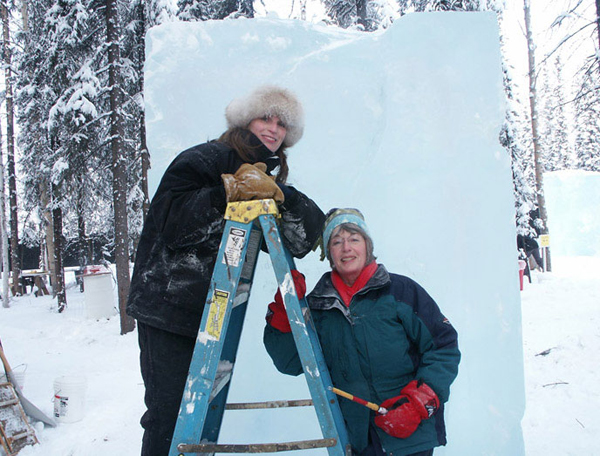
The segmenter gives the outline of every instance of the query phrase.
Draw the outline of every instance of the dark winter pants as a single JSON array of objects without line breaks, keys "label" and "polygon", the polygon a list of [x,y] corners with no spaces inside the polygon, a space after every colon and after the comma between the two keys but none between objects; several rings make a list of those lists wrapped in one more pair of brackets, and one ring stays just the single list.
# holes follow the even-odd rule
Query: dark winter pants
[{"label": "dark winter pants", "polygon": [[[369,442],[366,448],[361,452],[359,456],[387,456],[383,449],[379,438],[372,424],[369,427]],[[433,449],[411,454],[406,456],[433,456]]]},{"label": "dark winter pants", "polygon": [[147,410],[140,421],[144,431],[141,456],[167,456],[169,451],[182,397],[195,344],[195,338],[183,336],[166,331],[138,322],[138,334],[139,338],[141,371],[145,386],[145,402]]}]

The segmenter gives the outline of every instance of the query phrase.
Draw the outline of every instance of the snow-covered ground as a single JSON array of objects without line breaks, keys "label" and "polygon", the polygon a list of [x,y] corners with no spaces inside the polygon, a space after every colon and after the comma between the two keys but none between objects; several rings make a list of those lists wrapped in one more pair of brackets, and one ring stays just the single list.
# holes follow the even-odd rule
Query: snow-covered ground
[{"label": "snow-covered ground", "polygon": [[[143,386],[139,371],[136,333],[119,336],[119,317],[94,321],[85,318],[85,296],[72,281],[68,291],[68,309],[58,315],[55,302],[49,297],[24,296],[13,300],[9,309],[0,309],[0,336],[9,361],[16,372],[26,369],[23,394],[47,414],[53,414],[54,379],[63,375],[85,375],[88,385],[85,395],[85,412],[82,420],[74,423],[62,423],[56,428],[45,427],[39,423],[35,427],[40,444],[23,450],[20,456],[95,456],[139,454],[142,431],[138,423],[143,410]],[[523,426],[527,456],[535,456],[600,454],[597,444],[600,433],[600,423],[597,418],[600,407],[600,389],[597,385],[598,379],[600,344],[600,319],[597,312],[600,299],[600,257],[553,257],[553,273],[533,274],[533,283],[525,282],[522,294],[523,331],[527,405]],[[448,454],[452,454],[452,435],[449,436]],[[321,449],[313,454],[325,454]]]},{"label": "snow-covered ground", "polygon": [[600,422],[597,417],[600,406],[600,388],[598,384],[598,375],[600,368],[600,319],[598,311],[600,300],[600,257],[558,257],[553,259],[553,273],[535,274],[532,285],[525,281],[522,300],[524,355],[527,406],[522,425],[526,447],[526,454],[531,456],[554,455],[599,455]]}]

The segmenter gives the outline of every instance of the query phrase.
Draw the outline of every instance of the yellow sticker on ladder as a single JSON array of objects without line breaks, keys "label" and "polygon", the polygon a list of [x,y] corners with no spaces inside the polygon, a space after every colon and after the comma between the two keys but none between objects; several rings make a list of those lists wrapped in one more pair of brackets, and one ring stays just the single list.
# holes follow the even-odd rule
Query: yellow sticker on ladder
[{"label": "yellow sticker on ladder", "polygon": [[219,340],[221,335],[225,315],[229,299],[230,293],[222,290],[215,289],[210,306],[206,331],[211,336]]},{"label": "yellow sticker on ladder", "polygon": [[549,247],[550,245],[550,236],[546,234],[544,235],[540,235],[539,238],[540,244],[539,242],[540,247]]}]

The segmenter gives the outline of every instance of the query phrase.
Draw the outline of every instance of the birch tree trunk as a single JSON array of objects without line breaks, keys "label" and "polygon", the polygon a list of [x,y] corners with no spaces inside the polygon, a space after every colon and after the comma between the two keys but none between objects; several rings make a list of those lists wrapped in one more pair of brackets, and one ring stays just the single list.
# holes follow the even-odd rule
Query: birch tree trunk
[{"label": "birch tree trunk", "polygon": [[[531,126],[533,141],[535,172],[537,200],[541,218],[544,225],[542,232],[544,234],[548,234],[547,213],[543,185],[543,173],[544,167],[542,161],[542,153],[539,134],[538,119],[537,102],[535,56],[535,46],[531,29],[530,0],[524,0],[524,11],[528,52],[529,74],[529,94],[531,118]],[[551,262],[550,247],[546,247],[546,270],[551,272]]]},{"label": "birch tree trunk", "polygon": [[118,19],[117,0],[107,0],[106,7],[107,35],[111,116],[110,117],[111,129],[110,133],[112,154],[113,199],[115,238],[115,258],[121,330],[121,335],[132,331],[135,327],[134,320],[126,314],[126,306],[130,283],[129,266],[128,237],[127,202],[127,158],[122,144],[123,130],[123,121],[121,113],[122,97],[122,92],[120,70],[119,24]]},{"label": "birch tree trunk", "polygon": [[13,87],[12,69],[10,39],[9,16],[6,0],[0,0],[0,13],[2,18],[3,32],[3,48],[5,71],[6,108],[7,122],[7,165],[9,197],[11,242],[11,257],[13,281],[13,295],[21,292],[19,279],[20,273],[19,246],[18,223],[18,213],[16,183],[15,158],[14,135],[14,110]]},{"label": "birch tree trunk", "polygon": [[9,287],[9,247],[6,220],[6,211],[5,213],[6,204],[4,176],[4,171],[1,142],[0,140],[0,235],[2,262],[2,305],[5,309],[10,307]]},{"label": "birch tree trunk", "polygon": [[45,265],[50,274],[50,283],[53,289],[57,280],[55,261],[54,230],[52,213],[50,207],[49,187],[46,181],[42,180],[39,185],[40,187],[40,205],[42,209],[42,222],[44,229],[47,265]]}]

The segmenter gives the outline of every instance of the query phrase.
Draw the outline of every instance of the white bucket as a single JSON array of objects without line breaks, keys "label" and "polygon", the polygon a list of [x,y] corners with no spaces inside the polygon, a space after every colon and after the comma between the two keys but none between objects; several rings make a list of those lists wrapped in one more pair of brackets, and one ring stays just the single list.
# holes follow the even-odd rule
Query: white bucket
[{"label": "white bucket", "polygon": [[83,418],[84,412],[84,401],[86,386],[86,379],[82,376],[63,376],[54,380],[54,416],[58,422],[65,423],[71,423],[79,421]]},{"label": "white bucket", "polygon": [[84,275],[85,305],[86,317],[90,319],[96,319],[109,318],[115,315],[115,309],[113,291],[113,281],[110,273],[100,273],[96,274]]},{"label": "white bucket", "polygon": [[[22,389],[24,388],[25,376],[27,365],[23,364],[15,367],[12,371],[15,380],[18,386]],[[0,383],[4,383],[8,381],[5,373],[0,374]]]}]

